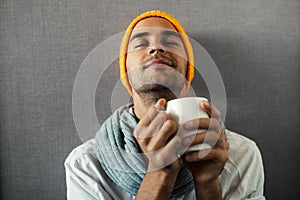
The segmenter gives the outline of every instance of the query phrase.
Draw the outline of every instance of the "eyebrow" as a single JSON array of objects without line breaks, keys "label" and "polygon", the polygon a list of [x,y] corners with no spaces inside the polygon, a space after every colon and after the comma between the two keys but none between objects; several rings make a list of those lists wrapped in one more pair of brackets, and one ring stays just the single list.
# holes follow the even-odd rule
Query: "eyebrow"
[{"label": "eyebrow", "polygon": [[173,36],[177,37],[181,39],[180,34],[178,32],[174,31],[166,30],[167,31],[163,31],[162,34],[164,35]]},{"label": "eyebrow", "polygon": [[138,38],[149,35],[149,33],[147,32],[143,32],[135,34],[131,37],[130,42],[135,39]]},{"label": "eyebrow", "polygon": [[[167,31],[163,31],[162,34],[162,35],[173,36],[174,36],[181,39],[180,34],[178,32],[174,31],[166,30]],[[137,33],[132,36],[130,40],[130,42],[137,38],[140,38],[141,37],[150,35],[149,32],[139,32],[141,33]]]}]

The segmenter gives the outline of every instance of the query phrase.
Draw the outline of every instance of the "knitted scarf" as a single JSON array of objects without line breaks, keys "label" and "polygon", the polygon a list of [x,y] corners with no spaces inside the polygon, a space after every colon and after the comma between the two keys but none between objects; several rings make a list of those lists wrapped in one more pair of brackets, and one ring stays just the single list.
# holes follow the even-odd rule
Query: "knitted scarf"
[{"label": "knitted scarf", "polygon": [[[135,196],[145,175],[147,167],[147,160],[145,155],[139,151],[139,146],[133,135],[133,132],[137,124],[137,121],[133,112],[132,103],[122,107],[115,111],[103,124],[95,136],[97,143],[96,147],[97,157],[100,162],[102,167],[111,180],[126,191]],[[171,198],[177,198],[188,192],[192,191],[194,188],[193,179],[191,174],[184,165],[178,174]]]}]

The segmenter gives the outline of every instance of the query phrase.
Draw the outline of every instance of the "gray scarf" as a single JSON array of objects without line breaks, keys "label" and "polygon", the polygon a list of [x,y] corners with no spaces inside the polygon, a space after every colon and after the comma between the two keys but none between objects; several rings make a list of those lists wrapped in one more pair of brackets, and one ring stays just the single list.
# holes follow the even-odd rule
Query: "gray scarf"
[{"label": "gray scarf", "polygon": [[[112,181],[129,193],[136,195],[147,169],[147,160],[144,154],[140,152],[137,142],[133,136],[133,132],[137,124],[137,120],[133,112],[132,104],[129,104],[118,109],[103,123],[100,129],[95,136],[97,143],[96,149],[97,157],[100,162],[103,169]],[[183,166],[178,175],[172,194],[172,198],[180,197],[184,194],[193,190],[194,188],[193,179],[191,173]]]}]

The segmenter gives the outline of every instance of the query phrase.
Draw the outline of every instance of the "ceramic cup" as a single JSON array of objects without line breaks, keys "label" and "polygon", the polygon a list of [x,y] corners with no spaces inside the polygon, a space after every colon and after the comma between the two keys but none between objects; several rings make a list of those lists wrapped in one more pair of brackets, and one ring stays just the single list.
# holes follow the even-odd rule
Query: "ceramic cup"
[{"label": "ceramic cup", "polygon": [[[166,113],[169,114],[170,118],[174,120],[179,126],[178,133],[180,136],[185,137],[198,133],[204,132],[208,130],[202,129],[188,131],[183,128],[183,124],[188,121],[193,119],[200,118],[207,118],[209,117],[207,113],[200,108],[200,103],[203,101],[208,101],[206,98],[202,97],[183,97],[185,98],[180,98],[171,100],[167,102],[167,104]],[[186,151],[197,151],[199,150],[211,148],[211,145],[205,143],[201,143],[189,147]]]}]

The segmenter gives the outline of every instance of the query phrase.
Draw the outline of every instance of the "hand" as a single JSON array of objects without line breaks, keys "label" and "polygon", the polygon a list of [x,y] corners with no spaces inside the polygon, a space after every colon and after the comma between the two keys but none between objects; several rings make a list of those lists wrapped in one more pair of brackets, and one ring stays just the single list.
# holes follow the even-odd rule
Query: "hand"
[{"label": "hand", "polygon": [[176,134],[178,128],[175,122],[169,118],[166,113],[161,111],[165,109],[166,103],[166,99],[160,99],[154,106],[150,108],[147,112],[141,119],[134,131],[134,135],[140,147],[147,157],[149,162],[148,165],[148,172],[157,170],[161,170],[165,171],[169,173],[173,173],[177,174],[180,169],[181,163],[178,159],[177,154],[178,150],[181,146],[181,138],[178,136]]},{"label": "hand", "polygon": [[183,127],[187,130],[206,129],[209,131],[183,138],[183,145],[192,145],[202,143],[205,141],[205,143],[209,143],[213,148],[209,149],[191,152],[186,153],[183,157],[183,161],[184,161],[187,167],[191,172],[194,178],[195,183],[201,185],[201,187],[205,186],[209,186],[211,184],[215,184],[218,180],[218,176],[228,159],[228,150],[229,146],[226,140],[226,136],[221,127],[219,122],[220,114],[219,110],[207,102],[203,101],[200,105],[202,110],[206,111],[210,118],[202,118],[190,121],[185,123]]}]

